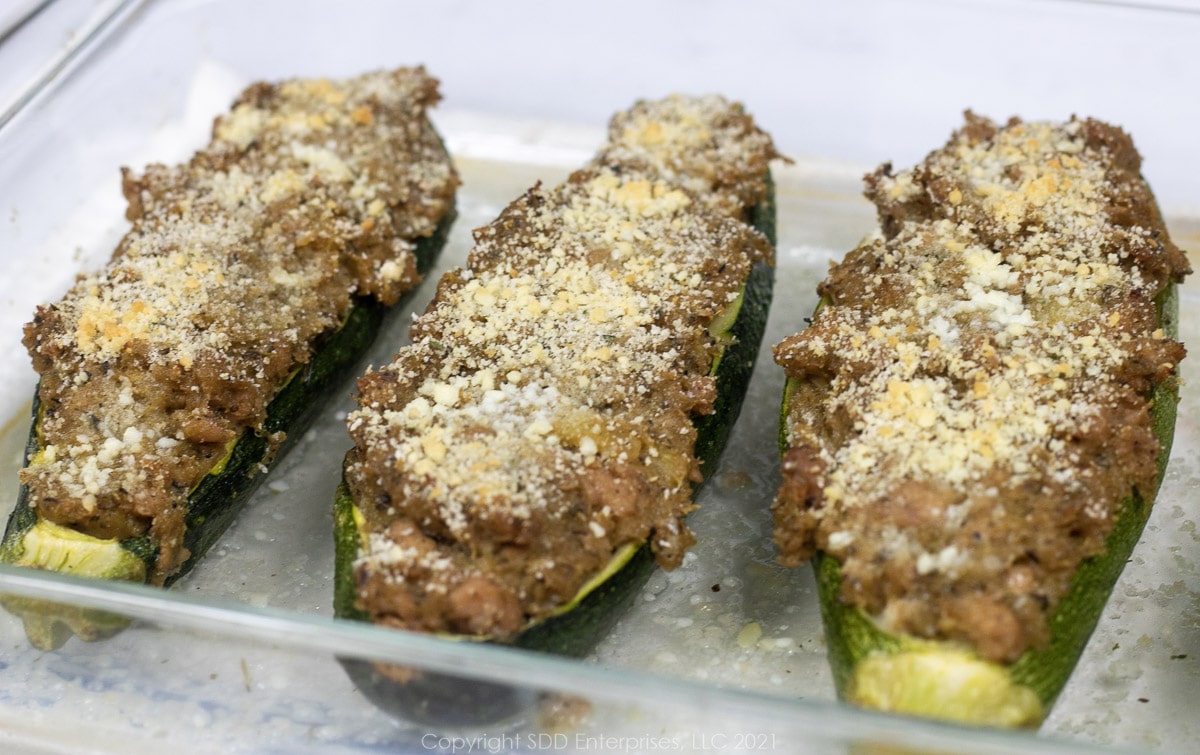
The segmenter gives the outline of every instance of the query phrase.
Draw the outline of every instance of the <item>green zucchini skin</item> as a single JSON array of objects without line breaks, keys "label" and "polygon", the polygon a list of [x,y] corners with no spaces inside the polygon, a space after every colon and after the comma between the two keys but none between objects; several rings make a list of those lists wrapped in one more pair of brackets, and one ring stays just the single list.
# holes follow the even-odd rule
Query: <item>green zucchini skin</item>
[{"label": "green zucchini skin", "polygon": [[[206,476],[189,496],[184,545],[191,554],[176,573],[164,580],[167,587],[189,573],[233,522],[247,500],[266,477],[266,473],[304,433],[321,410],[328,396],[355,372],[359,362],[387,320],[400,306],[388,307],[368,297],[358,297],[340,328],[328,334],[311,359],[280,391],[268,406],[267,417],[261,430],[243,432],[220,471]],[[58,647],[73,634],[89,641],[113,634],[111,620],[100,620],[103,632],[77,616],[79,609],[46,603],[22,601],[11,606],[24,619],[31,643],[44,648]],[[23,536],[38,522],[36,511],[29,506],[27,486],[21,485],[0,546],[0,561],[13,563],[21,556]],[[419,272],[424,276],[432,267],[449,234],[456,213],[452,206],[431,235],[415,242],[413,251]],[[122,540],[119,545],[142,560],[150,571],[159,549],[147,534]],[[37,428],[39,403],[35,392],[30,430],[25,451],[25,464],[39,449]],[[282,431],[287,438],[272,455],[268,436]]]},{"label": "green zucchini skin", "polygon": [[[774,273],[773,267],[760,263],[753,266],[747,279],[741,307],[730,331],[735,341],[726,348],[716,372],[717,394],[713,412],[693,420],[698,432],[694,451],[705,477],[712,473],[739,413],[751,379],[754,365],[765,329],[773,293]],[[766,180],[767,190],[763,199],[750,210],[750,224],[767,238],[773,249],[777,244],[775,194],[773,181],[769,172]]]},{"label": "green zucchini skin", "polygon": [[[342,658],[341,663],[362,694],[384,711],[417,724],[440,727],[487,726],[525,715],[537,705],[538,691],[525,687],[485,682],[450,674],[413,671],[411,679],[399,683],[371,662]],[[729,331],[734,338],[722,354],[715,373],[718,397],[712,413],[693,420],[697,430],[695,453],[705,478],[712,474],[742,405],[765,329],[773,292],[774,267],[756,262],[747,277],[741,307]],[[568,610],[532,625],[504,644],[522,649],[571,657],[583,657],[611,630],[657,568],[648,542],[642,544],[627,563]],[[341,484],[335,504],[335,616],[366,622],[367,616],[355,606],[354,561],[358,558],[360,538],[347,485]],[[766,197],[750,210],[751,223],[776,246],[774,186],[768,173]],[[449,641],[481,641],[466,637]]]},{"label": "green zucchini skin", "polygon": [[[1160,444],[1157,479],[1153,490],[1136,490],[1124,501],[1112,529],[1105,541],[1105,553],[1082,561],[1068,590],[1049,619],[1050,641],[1045,648],[1027,650],[1018,660],[1004,667],[1013,683],[1031,690],[1041,702],[1043,719],[1065,686],[1103,612],[1108,598],[1141,536],[1166,469],[1171,450],[1177,411],[1179,379],[1171,378],[1155,386],[1150,401],[1154,433]],[[852,699],[854,671],[859,662],[873,655],[898,653],[919,641],[885,631],[859,608],[842,603],[839,596],[842,582],[840,566],[834,558],[819,554],[813,561],[831,668],[839,700]],[[1172,282],[1158,298],[1159,321],[1165,333],[1173,339],[1178,335],[1178,286]],[[781,427],[786,427],[786,389]],[[1026,725],[1038,726],[1040,719]]]}]

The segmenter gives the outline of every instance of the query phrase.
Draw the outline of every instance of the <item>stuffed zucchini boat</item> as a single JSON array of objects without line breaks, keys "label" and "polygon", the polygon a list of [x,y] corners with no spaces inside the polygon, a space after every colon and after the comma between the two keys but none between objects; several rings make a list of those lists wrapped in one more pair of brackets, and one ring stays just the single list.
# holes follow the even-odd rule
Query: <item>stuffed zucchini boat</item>
[{"label": "stuffed zucchini boat", "polygon": [[[655,565],[676,567],[693,540],[684,520],[693,505],[693,487],[713,468],[743,398],[765,323],[772,288],[774,212],[768,162],[777,156],[770,140],[739,107],[718,97],[673,97],[639,104],[612,119],[609,142],[594,160],[554,189],[533,188],[477,233],[465,268],[447,273],[427,311],[413,324],[413,344],[359,381],[359,408],[347,418],[352,440],[336,514],[338,548],[335,605],[337,615],[462,640],[487,641],[570,655],[584,654],[609,627]],[[519,690],[381,664],[347,663],[365,694],[403,717],[444,725],[482,724],[513,714],[526,704]]]},{"label": "stuffed zucchini boat", "polygon": [[998,727],[1037,727],[1065,684],[1146,521],[1169,455],[1177,397],[1176,367],[1186,353],[1175,337],[1175,284],[1190,271],[1185,256],[1170,240],[1130,139],[1121,129],[1091,119],[1055,123],[1010,121],[1002,126],[968,112],[965,127],[913,169],[894,174],[889,164],[867,177],[867,195],[877,205],[881,227],[833,269],[819,289],[822,303],[810,327],[776,346],[775,357],[788,373],[783,415],[783,481],[774,506],[777,543],[785,563],[815,562],[831,661],[840,697],[864,707]]},{"label": "stuffed zucchini boat", "polygon": [[[214,125],[212,142],[181,166],[150,165],[140,178],[124,172],[130,228],[104,270],[80,278],[60,302],[39,308],[24,337],[40,377],[19,496],[0,549],[3,562],[91,577],[167,585],[188,571],[225,529],[289,437],[297,437],[333,388],[352,373],[391,305],[418,283],[444,241],[452,217],[458,178],[426,111],[438,100],[437,82],[419,67],[366,74],[341,81],[301,80],[253,84]],[[89,640],[116,626],[94,614],[56,610],[37,601],[10,601],[7,607],[23,615],[31,641],[40,646],[57,646],[74,632]]]}]

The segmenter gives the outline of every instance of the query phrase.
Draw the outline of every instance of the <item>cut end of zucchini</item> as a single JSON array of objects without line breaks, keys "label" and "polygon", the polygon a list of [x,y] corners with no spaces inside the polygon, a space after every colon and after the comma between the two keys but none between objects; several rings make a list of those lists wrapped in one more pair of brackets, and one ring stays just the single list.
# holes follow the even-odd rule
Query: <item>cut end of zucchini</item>
[{"label": "cut end of zucchini", "polygon": [[971,725],[1008,728],[1037,727],[1046,714],[1037,694],[1030,688],[1015,682],[1006,667],[983,660],[964,650],[942,647],[931,647],[890,653],[877,653],[862,659],[854,668],[847,694],[847,701],[869,709],[927,717]]},{"label": "cut end of zucchini", "polygon": [[[10,541],[0,552],[0,562],[89,578],[145,582],[147,574],[145,562],[118,541],[95,538],[46,520],[39,520],[18,539]],[[131,622],[127,618],[102,611],[30,598],[7,596],[0,599],[0,605],[21,620],[30,643],[41,650],[57,649],[73,636],[89,642],[106,638],[124,629]]]},{"label": "cut end of zucchini", "polygon": [[53,571],[91,578],[140,582],[146,581],[146,563],[121,545],[120,540],[96,538],[46,520],[41,520],[29,528],[15,546],[0,552],[0,560],[14,565]]}]

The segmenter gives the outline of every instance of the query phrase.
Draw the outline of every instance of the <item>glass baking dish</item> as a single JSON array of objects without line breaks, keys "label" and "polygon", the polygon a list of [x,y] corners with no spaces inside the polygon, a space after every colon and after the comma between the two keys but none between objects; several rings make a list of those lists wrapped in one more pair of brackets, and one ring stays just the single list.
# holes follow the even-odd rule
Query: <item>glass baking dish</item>
[{"label": "glass baking dish", "polygon": [[[422,63],[443,80],[444,103],[434,117],[461,169],[460,217],[435,271],[404,307],[420,312],[439,274],[463,262],[476,228],[536,181],[553,184],[592,154],[609,112],[670,91],[718,91],[744,102],[796,163],[776,166],[780,230],[776,293],[765,345],[802,327],[825,269],[873,227],[873,210],[860,196],[860,175],[887,158],[906,165],[945,139],[967,105],[993,116],[1064,117],[1074,111],[1124,123],[1138,141],[1178,245],[1200,247],[1194,176],[1200,161],[1182,126],[1200,114],[1182,84],[1196,81],[1197,64],[1172,55],[1170,39],[1199,38],[1200,17],[1185,11],[1075,3],[981,3],[968,10],[940,2],[866,3],[858,11],[766,2],[751,16],[738,4],[515,4],[502,10],[487,3],[127,0],[63,58],[60,70],[26,93],[21,109],[0,130],[0,419],[0,514],[12,505],[35,376],[18,339],[36,303],[57,297],[77,272],[102,264],[125,228],[118,167],[178,161],[207,141],[211,120],[250,81],[302,75],[342,76],[374,68]],[[54,652],[33,650],[15,617],[0,613],[0,746],[41,752],[242,751],[786,751],[1094,752],[1098,749],[1185,751],[1198,739],[1192,701],[1200,689],[1200,461],[1196,440],[1200,387],[1185,381],[1173,458],[1155,512],[1074,677],[1040,733],[997,733],[871,714],[841,706],[832,696],[811,572],[775,565],[768,507],[777,483],[775,429],[783,378],[763,348],[741,420],[691,522],[700,540],[678,571],[654,574],[631,611],[589,658],[576,661],[487,646],[468,646],[331,619],[332,497],[347,440],[342,420],[350,402],[350,383],[279,466],[199,568],[168,592],[0,567],[0,592],[129,617],[130,628],[100,643],[72,640]],[[532,703],[522,716],[488,729],[442,730],[389,717],[356,692],[337,659],[376,659],[521,688]],[[974,49],[953,33],[972,27],[1060,39],[1060,46],[1027,52],[1048,72],[1035,82],[1028,60],[1013,60],[1007,73],[948,71],[944,57]],[[1163,42],[1117,70],[1096,59],[1102,83],[1079,81],[1066,65],[1110,40],[1151,34]],[[1198,285],[1189,279],[1181,295],[1182,341],[1200,343]],[[406,340],[407,317],[398,317],[362,364],[381,364]],[[947,42],[936,49],[916,43],[931,28]],[[889,87],[907,83],[905,110]]]},{"label": "glass baking dish", "polygon": [[10,0],[0,8],[0,121],[0,126],[23,107],[25,98],[59,71],[93,34],[101,33],[105,25],[112,20],[121,0]]}]

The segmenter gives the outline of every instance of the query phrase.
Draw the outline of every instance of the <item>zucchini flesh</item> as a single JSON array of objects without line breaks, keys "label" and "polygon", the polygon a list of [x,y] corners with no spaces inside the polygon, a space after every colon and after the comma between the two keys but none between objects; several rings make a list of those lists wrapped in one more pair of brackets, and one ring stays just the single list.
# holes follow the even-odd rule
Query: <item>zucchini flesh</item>
[{"label": "zucchini flesh", "polygon": [[[184,545],[191,554],[175,574],[165,580],[164,587],[187,575],[234,520],[248,498],[266,476],[266,472],[304,432],[318,414],[326,397],[353,373],[359,361],[395,307],[387,307],[371,298],[358,298],[339,329],[329,334],[308,364],[294,374],[269,405],[262,431],[245,431],[231,446],[228,456],[205,477],[189,495]],[[157,546],[147,534],[123,539],[101,539],[41,520],[30,506],[27,487],[22,485],[0,546],[0,562],[94,578],[144,582],[157,556]],[[23,620],[28,640],[39,649],[58,648],[74,634],[87,642],[113,635],[128,623],[105,613],[44,601],[3,597],[0,604]],[[428,273],[446,240],[455,215],[452,207],[431,235],[416,241],[413,250],[419,273]],[[35,394],[31,425],[25,452],[26,464],[38,451],[38,402]],[[288,439],[272,453],[268,436],[285,431]]]},{"label": "zucchini flesh", "polygon": [[[343,657],[340,661],[361,692],[381,709],[419,724],[448,727],[489,725],[527,712],[536,702],[537,692],[524,687],[490,683],[450,674],[423,672]],[[724,311],[714,319],[715,338],[724,345],[714,360],[712,372],[718,386],[713,413],[692,419],[697,429],[695,453],[705,478],[713,471],[742,405],[765,328],[773,291],[774,273],[772,265],[760,262],[753,265],[738,300],[730,305],[734,316]],[[602,576],[587,583],[573,599],[544,619],[534,621],[504,643],[518,648],[573,657],[583,657],[613,627],[657,566],[648,542],[637,546],[618,549]],[[363,543],[362,518],[344,481],[338,491],[334,508],[335,539],[334,614],[341,618],[364,621],[369,617],[356,606],[354,565]],[[774,186],[768,172],[766,196],[750,210],[751,225],[776,245]],[[493,641],[486,637],[440,634],[447,641]]]}]

